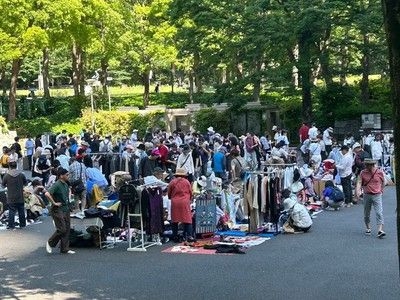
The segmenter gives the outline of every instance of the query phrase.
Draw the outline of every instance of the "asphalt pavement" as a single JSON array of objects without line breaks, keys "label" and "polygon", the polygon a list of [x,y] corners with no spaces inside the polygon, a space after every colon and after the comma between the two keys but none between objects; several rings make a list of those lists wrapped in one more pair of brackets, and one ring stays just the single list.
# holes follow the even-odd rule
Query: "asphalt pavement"
[{"label": "asphalt pavement", "polygon": [[289,299],[378,299],[383,300],[400,299],[399,268],[397,253],[396,222],[395,210],[396,204],[394,187],[387,187],[384,195],[385,239],[378,239],[373,215],[373,236],[364,236],[363,207],[359,205],[337,211],[325,211],[317,215],[309,233],[294,235],[279,235],[261,245],[250,248],[246,254],[226,255],[200,255],[160,253],[172,244],[150,247],[146,253],[126,251],[127,243],[119,243],[115,248],[100,250],[95,248],[77,249],[75,255],[47,254],[45,250],[45,242],[54,229],[50,218],[46,218],[42,224],[32,225],[22,230],[0,231],[0,266],[1,276],[0,299]]}]

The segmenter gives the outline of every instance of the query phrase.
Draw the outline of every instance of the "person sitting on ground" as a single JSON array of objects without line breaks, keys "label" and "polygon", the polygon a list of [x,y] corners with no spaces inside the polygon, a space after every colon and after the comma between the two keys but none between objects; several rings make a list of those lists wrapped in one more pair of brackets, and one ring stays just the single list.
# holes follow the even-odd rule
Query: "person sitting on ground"
[{"label": "person sitting on ground", "polygon": [[41,198],[41,199],[46,206],[49,204],[47,197],[45,197],[46,188],[42,185],[42,179],[39,177],[35,177],[31,179],[31,184],[30,188],[32,189],[32,193]]},{"label": "person sitting on ground", "polygon": [[338,187],[334,185],[333,181],[329,180],[325,182],[325,187],[323,191],[323,205],[326,209],[330,209],[339,210],[340,206],[342,206],[342,205],[344,201],[344,194]]},{"label": "person sitting on ground", "polygon": [[284,211],[288,214],[288,218],[286,222],[283,227],[284,231],[287,233],[306,232],[310,229],[313,222],[309,213],[305,206],[297,201],[295,195],[293,195],[289,189],[284,189],[282,192]]},{"label": "person sitting on ground", "polygon": [[39,221],[44,209],[46,206],[44,202],[39,196],[34,194],[32,190],[28,188],[24,188],[24,195],[25,207],[27,214],[27,218],[26,218],[29,223],[33,223]]}]

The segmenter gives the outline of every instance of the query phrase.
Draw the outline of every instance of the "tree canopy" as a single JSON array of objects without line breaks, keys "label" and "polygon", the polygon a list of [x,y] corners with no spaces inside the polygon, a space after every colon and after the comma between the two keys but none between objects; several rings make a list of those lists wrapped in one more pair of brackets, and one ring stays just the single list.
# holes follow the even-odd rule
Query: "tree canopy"
[{"label": "tree canopy", "polygon": [[99,73],[103,92],[107,93],[108,77],[113,77],[113,84],[143,84],[143,106],[150,104],[150,83],[170,84],[172,93],[175,85],[187,86],[189,98],[193,100],[193,95],[205,93],[205,87],[212,87],[215,94],[215,101],[223,101],[239,107],[247,101],[261,101],[261,96],[284,90],[294,94],[299,93],[302,103],[302,119],[309,122],[315,114],[314,89],[317,84],[336,89],[335,82],[342,86],[346,86],[348,77],[354,75],[361,75],[359,99],[366,106],[371,99],[369,74],[387,75],[388,64],[384,44],[381,8],[379,0],[358,0],[353,3],[343,0],[326,1],[268,0],[223,1],[219,0],[51,0],[0,0],[0,8],[4,13],[0,23],[0,60],[1,82],[3,90],[10,89],[8,120],[15,119],[16,87],[31,87],[38,76],[37,62],[40,58],[46,98],[50,96],[49,86],[59,84],[73,84],[75,96],[84,95],[84,84],[95,72]]}]

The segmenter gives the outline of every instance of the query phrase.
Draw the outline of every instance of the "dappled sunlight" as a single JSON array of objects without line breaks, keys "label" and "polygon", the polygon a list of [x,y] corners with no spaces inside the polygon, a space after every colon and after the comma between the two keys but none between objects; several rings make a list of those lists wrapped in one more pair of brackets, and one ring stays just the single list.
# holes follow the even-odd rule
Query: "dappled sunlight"
[{"label": "dappled sunlight", "polygon": [[[2,260],[2,268],[0,269],[5,275],[2,276],[2,283],[0,290],[1,299],[58,299],[84,299],[88,297],[86,295],[88,284],[83,274],[79,275],[64,271],[49,272],[48,269],[43,267],[43,264],[49,264],[48,259],[43,260],[43,254],[40,259],[42,263],[25,265],[28,261],[32,261],[36,255],[42,255],[35,251],[32,255],[25,257],[20,257],[20,259],[15,261],[10,261]],[[113,299],[110,296],[110,291],[106,289],[98,289],[98,297],[102,299]],[[55,268],[61,268],[65,261],[60,261]]]}]

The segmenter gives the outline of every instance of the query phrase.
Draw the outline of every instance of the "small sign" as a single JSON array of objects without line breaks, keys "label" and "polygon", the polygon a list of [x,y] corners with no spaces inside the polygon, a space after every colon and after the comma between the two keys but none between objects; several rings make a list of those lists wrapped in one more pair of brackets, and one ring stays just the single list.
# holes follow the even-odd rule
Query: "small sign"
[{"label": "small sign", "polygon": [[364,129],[381,129],[381,124],[382,122],[380,113],[370,113],[368,114],[362,114],[361,117],[361,127]]}]

